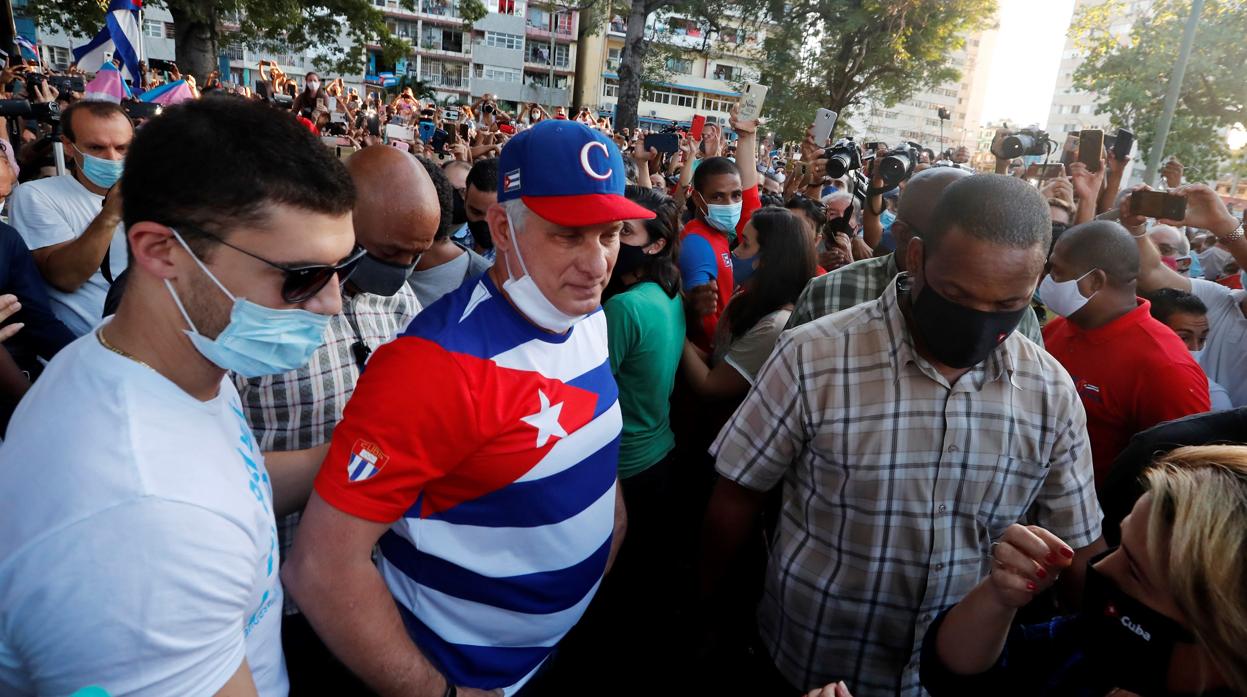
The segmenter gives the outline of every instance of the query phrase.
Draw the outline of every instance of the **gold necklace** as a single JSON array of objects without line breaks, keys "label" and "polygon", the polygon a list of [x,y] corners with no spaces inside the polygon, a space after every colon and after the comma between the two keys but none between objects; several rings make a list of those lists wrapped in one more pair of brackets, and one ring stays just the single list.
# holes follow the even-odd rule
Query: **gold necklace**
[{"label": "gold necklace", "polygon": [[154,371],[155,369],[137,357],[110,344],[105,338],[103,334],[103,326],[94,332],[100,344],[105,348],[123,357],[133,361],[149,369]]}]

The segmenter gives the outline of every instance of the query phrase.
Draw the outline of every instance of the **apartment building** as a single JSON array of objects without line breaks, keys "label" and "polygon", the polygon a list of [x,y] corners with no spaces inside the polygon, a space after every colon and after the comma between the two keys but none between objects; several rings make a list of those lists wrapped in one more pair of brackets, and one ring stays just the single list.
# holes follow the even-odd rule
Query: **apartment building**
[{"label": "apartment building", "polygon": [[[760,59],[766,28],[731,27],[720,34],[685,16],[670,13],[651,15],[645,28],[646,38],[668,49],[660,77],[643,87],[637,113],[642,126],[667,127],[674,121],[687,124],[695,114],[704,114],[713,122],[726,123],[730,110],[738,101],[743,83],[760,80]],[[627,26],[622,17],[614,16],[600,34],[588,37],[582,48],[586,53],[576,97],[577,103],[605,116],[613,116],[618,99],[618,70]]]}]

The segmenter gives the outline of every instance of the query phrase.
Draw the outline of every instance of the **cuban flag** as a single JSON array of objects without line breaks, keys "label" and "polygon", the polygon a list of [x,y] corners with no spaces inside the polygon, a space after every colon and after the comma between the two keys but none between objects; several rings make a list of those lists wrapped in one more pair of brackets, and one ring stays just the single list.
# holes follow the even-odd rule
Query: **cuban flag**
[{"label": "cuban flag", "polygon": [[139,63],[142,59],[141,28],[138,14],[142,7],[141,0],[110,0],[106,16],[106,24],[90,42],[83,46],[73,49],[74,61],[80,66],[96,66],[106,61],[106,54],[111,52],[115,58],[121,58],[123,74],[132,82],[136,84],[140,83]]},{"label": "cuban flag", "polygon": [[21,35],[17,35],[14,40],[20,48],[23,57],[26,57],[29,53],[29,57],[36,60],[40,58],[37,45],[29,39]]},{"label": "cuban flag", "polygon": [[348,481],[353,482],[365,481],[376,475],[385,465],[389,458],[378,445],[364,440],[357,440],[352,449],[347,467]]}]

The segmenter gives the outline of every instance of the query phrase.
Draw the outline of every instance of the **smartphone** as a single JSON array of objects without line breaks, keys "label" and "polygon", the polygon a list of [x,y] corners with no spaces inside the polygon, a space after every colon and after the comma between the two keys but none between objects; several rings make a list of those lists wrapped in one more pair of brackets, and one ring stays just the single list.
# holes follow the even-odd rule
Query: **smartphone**
[{"label": "smartphone", "polygon": [[395,140],[388,143],[392,146],[404,152],[410,152],[410,144],[407,142],[399,140]]},{"label": "smartphone", "polygon": [[808,171],[809,163],[796,159],[790,159],[785,167],[786,173],[788,177],[796,177],[804,179]]},{"label": "smartphone", "polygon": [[863,146],[865,150],[870,151],[877,151],[885,143],[878,141],[874,141],[870,142],[866,142]]},{"label": "smartphone", "polygon": [[1079,132],[1075,131],[1067,134],[1066,140],[1062,150],[1061,162],[1068,169],[1069,165],[1078,160]]},{"label": "smartphone", "polygon": [[767,86],[754,83],[746,83],[740,102],[740,108],[738,118],[743,121],[750,121],[757,120],[760,116],[766,95],[769,89]]},{"label": "smartphone", "polygon": [[674,133],[659,133],[646,135],[644,141],[644,146],[647,150],[651,148],[655,149],[659,153],[674,153],[678,151],[679,147],[679,141],[678,134]]},{"label": "smartphone", "polygon": [[83,76],[74,76],[63,75],[59,76],[47,76],[47,83],[51,86],[57,89],[58,93],[63,94],[70,92],[85,92],[85,82]]},{"label": "smartphone", "polygon": [[516,127],[509,123],[503,123],[498,126],[498,131],[505,134],[512,135],[516,133]]},{"label": "smartphone", "polygon": [[337,136],[320,136],[320,140],[327,146],[335,147],[341,144],[339,141],[341,139]]},{"label": "smartphone", "polygon": [[1078,161],[1084,163],[1090,171],[1099,171],[1104,149],[1104,132],[1097,129],[1085,129],[1080,132],[1078,150]]},{"label": "smartphone", "polygon": [[1136,214],[1146,216],[1151,218],[1178,221],[1184,220],[1186,212],[1186,202],[1185,197],[1158,191],[1141,191],[1131,193],[1131,211]]},{"label": "smartphone", "polygon": [[407,141],[414,141],[416,136],[413,127],[398,124],[387,124],[385,128],[385,135],[387,139]]},{"label": "smartphone", "polygon": [[1065,170],[1064,165],[1057,163],[1050,163],[1046,165],[1036,164],[1029,165],[1024,178],[1037,179],[1048,179],[1065,176]]},{"label": "smartphone", "polygon": [[460,112],[457,110],[449,109],[444,111],[443,119],[447,121],[458,121],[460,117]]},{"label": "smartphone", "polygon": [[160,104],[144,102],[128,101],[122,103],[123,109],[130,118],[135,119],[142,119],[151,118],[157,116],[161,113],[163,108]]},{"label": "smartphone", "polygon": [[701,140],[703,131],[706,121],[706,116],[698,114],[693,117],[689,133],[689,137],[693,140]]},{"label": "smartphone", "polygon": [[430,142],[436,129],[436,127],[434,123],[430,121],[420,121],[418,125],[419,135],[420,139],[426,142]]},{"label": "smartphone", "polygon": [[443,130],[435,130],[430,140],[431,145],[436,152],[441,153],[445,146],[449,134]]},{"label": "smartphone", "polygon": [[820,108],[816,110],[813,125],[813,137],[816,145],[820,147],[824,146],[829,138],[837,121],[838,116],[836,112],[830,110],[825,108]]},{"label": "smartphone", "polygon": [[148,60],[148,67],[153,70],[159,70],[167,72],[177,71],[178,69],[175,62],[167,60],[154,58]]},{"label": "smartphone", "polygon": [[1115,158],[1119,161],[1130,155],[1130,153],[1133,148],[1135,137],[1131,131],[1118,128],[1112,147]]}]

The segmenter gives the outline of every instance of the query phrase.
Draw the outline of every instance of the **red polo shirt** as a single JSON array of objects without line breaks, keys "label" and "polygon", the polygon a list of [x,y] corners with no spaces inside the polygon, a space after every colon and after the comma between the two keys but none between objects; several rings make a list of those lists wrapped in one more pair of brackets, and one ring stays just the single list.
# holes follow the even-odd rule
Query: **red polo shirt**
[{"label": "red polo shirt", "polygon": [[1102,483],[1116,457],[1136,433],[1162,422],[1211,410],[1207,378],[1184,344],[1171,329],[1151,316],[1149,302],[1140,298],[1136,309],[1102,327],[1085,331],[1063,318],[1054,318],[1043,329],[1044,346],[1070,373],[1085,408],[1097,487]]},{"label": "red polo shirt", "polygon": [[[701,326],[702,331],[696,336],[690,335],[689,339],[704,351],[711,352],[718,321],[733,294],[734,283],[729,240],[727,235],[711,227],[701,219],[695,218],[686,224],[681,233],[681,244],[687,244],[685,240],[692,235],[704,238],[713,250],[716,269],[715,277],[718,293],[718,308],[716,313],[702,317]],[[761,207],[760,196],[756,185],[743,192],[741,215],[736,228],[738,237],[753,213]],[[690,279],[688,261],[693,257],[690,253],[688,260],[682,257],[681,266],[686,290],[704,283],[704,279]]]}]

